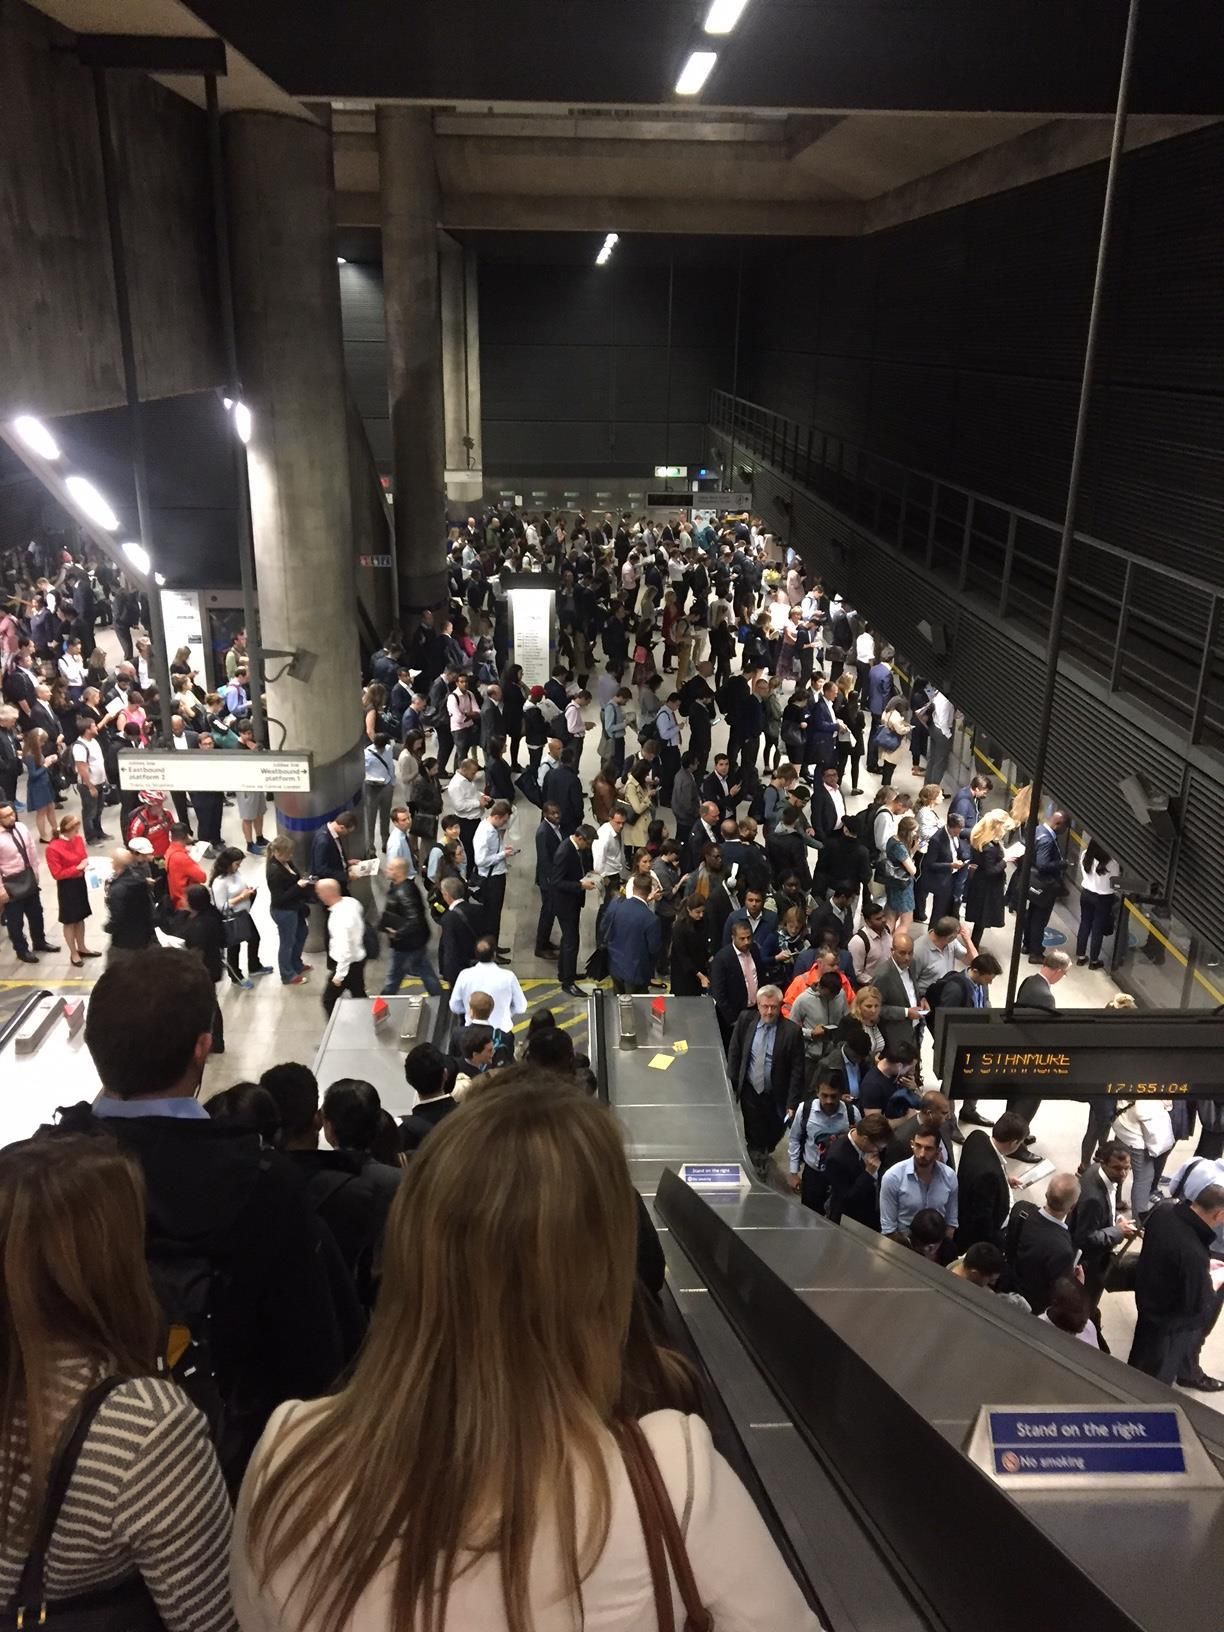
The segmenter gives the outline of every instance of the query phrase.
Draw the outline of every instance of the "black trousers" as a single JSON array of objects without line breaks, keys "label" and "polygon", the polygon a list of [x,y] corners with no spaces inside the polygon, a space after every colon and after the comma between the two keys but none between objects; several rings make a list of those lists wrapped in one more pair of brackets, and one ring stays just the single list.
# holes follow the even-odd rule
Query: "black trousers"
[{"label": "black trousers", "polygon": [[479,825],[479,818],[460,818],[459,825],[461,839],[467,860],[467,875],[470,879],[475,873],[474,852],[474,840],[476,831]]},{"label": "black trousers", "polygon": [[814,1168],[805,1162],[802,1168],[800,1194],[801,1201],[804,1206],[819,1213],[824,1214],[829,1186],[827,1174],[823,1169]]},{"label": "black trousers", "polygon": [[561,934],[558,962],[558,980],[563,985],[573,984],[576,978],[580,938],[581,906],[577,904],[572,908],[567,905],[557,909],[557,917]]},{"label": "black trousers", "polygon": [[1040,1097],[1034,1096],[1014,1096],[1007,1099],[1006,1108],[1020,1115],[1029,1125],[1030,1134],[1033,1130],[1031,1125],[1042,1102]]},{"label": "black trousers", "polygon": [[196,816],[198,837],[213,845],[222,844],[221,827],[223,808],[223,796],[217,793],[209,792],[190,795]]},{"label": "black trousers", "polygon": [[446,775],[450,758],[454,744],[452,735],[448,721],[439,720],[436,725],[437,743],[437,775]]},{"label": "black trousers", "polygon": [[552,930],[556,920],[556,914],[549,889],[543,886],[540,890],[541,904],[535,937],[535,951],[540,954],[550,943]]},{"label": "black trousers", "polygon": [[507,883],[506,874],[482,875],[480,887],[485,912],[486,932],[493,938],[495,949],[500,943],[500,930]]},{"label": "black trousers", "polygon": [[1057,897],[1057,885],[1051,885],[1030,894],[1025,923],[1024,944],[1027,956],[1040,956],[1044,946],[1044,934],[1049,922]]},{"label": "black trousers", "polygon": [[326,1014],[330,1015],[336,1004],[345,992],[358,998],[365,998],[367,994],[365,986],[365,960],[360,960],[351,965],[341,986],[336,986],[334,979],[335,963],[328,959],[329,977],[322,995],[323,1006]]},{"label": "black trousers", "polygon": [[46,940],[42,903],[37,888],[29,896],[20,901],[10,900],[4,904],[2,917],[15,951],[19,953],[30,951],[22,925],[28,924],[31,938],[35,947],[43,945]]},{"label": "black trousers", "polygon": [[1201,1327],[1168,1329],[1140,1313],[1127,1364],[1167,1384],[1172,1384],[1178,1376],[1190,1376],[1204,1335]]}]

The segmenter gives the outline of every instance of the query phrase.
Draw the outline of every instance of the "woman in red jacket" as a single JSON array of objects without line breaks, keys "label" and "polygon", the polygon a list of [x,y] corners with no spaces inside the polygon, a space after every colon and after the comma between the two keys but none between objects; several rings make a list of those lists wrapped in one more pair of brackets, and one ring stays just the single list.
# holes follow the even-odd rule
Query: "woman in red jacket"
[{"label": "woman in red jacket", "polygon": [[76,815],[68,814],[60,819],[57,826],[57,836],[48,843],[45,854],[49,869],[57,884],[59,918],[69,950],[72,966],[81,967],[84,959],[103,955],[85,948],[85,921],[92,915],[85,876],[88,858],[85,842],[80,831],[80,821]]}]

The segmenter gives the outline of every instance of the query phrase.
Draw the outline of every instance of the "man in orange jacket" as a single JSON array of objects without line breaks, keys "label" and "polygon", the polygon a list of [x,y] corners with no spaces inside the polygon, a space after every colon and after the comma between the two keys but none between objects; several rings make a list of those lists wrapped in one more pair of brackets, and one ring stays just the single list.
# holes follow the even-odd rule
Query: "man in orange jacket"
[{"label": "man in orange jacket", "polygon": [[166,851],[165,860],[168,891],[173,909],[180,912],[186,908],[186,890],[193,884],[205,884],[206,874],[187,849],[186,842],[190,835],[189,826],[177,822],[171,829],[171,841]]}]

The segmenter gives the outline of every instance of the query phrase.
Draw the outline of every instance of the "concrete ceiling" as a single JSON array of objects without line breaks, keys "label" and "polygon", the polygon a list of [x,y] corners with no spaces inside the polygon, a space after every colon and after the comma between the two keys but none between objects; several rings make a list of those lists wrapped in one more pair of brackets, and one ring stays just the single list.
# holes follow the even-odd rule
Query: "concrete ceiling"
[{"label": "concrete ceiling", "polygon": [[[441,107],[434,112],[435,153],[445,226],[470,229],[691,231],[766,234],[856,234],[1099,159],[1107,155],[1112,121],[1089,116],[1067,121],[1015,114],[751,114],[665,107],[649,109],[571,108]],[[375,106],[334,101],[314,106],[332,125],[339,220],[345,226],[376,226],[380,179]],[[1202,120],[1140,116],[1131,121],[1129,145],[1140,145],[1197,126]]]}]

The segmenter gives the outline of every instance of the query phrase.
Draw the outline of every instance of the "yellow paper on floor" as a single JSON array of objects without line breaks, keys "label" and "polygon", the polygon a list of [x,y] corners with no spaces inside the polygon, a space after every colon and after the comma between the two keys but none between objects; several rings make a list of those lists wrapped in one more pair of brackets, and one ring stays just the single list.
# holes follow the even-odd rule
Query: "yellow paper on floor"
[{"label": "yellow paper on floor", "polygon": [[649,1061],[649,1068],[659,1070],[667,1070],[673,1062],[673,1056],[665,1054],[657,1054]]},{"label": "yellow paper on floor", "polygon": [[673,1050],[676,1055],[684,1055],[687,1051],[687,1042],[683,1040],[678,1040],[673,1045]]}]

